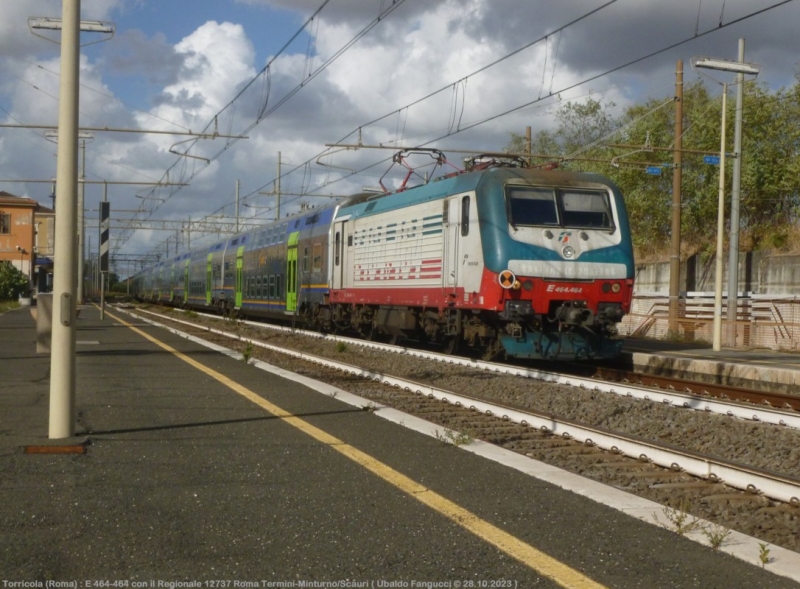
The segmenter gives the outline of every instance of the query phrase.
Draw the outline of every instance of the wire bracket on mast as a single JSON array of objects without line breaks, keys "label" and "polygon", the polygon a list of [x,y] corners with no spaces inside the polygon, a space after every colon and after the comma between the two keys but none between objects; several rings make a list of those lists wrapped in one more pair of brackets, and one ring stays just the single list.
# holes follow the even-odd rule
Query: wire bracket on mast
[{"label": "wire bracket on mast", "polygon": [[197,141],[201,139],[214,139],[223,137],[239,139],[245,139],[249,137],[245,136],[233,136],[221,135],[218,131],[218,120],[216,116],[214,118],[214,132],[211,134],[200,134],[195,137],[175,143],[169,148],[169,152],[179,156],[184,157],[202,160],[208,164],[212,163],[210,159],[202,156],[193,155],[186,152],[180,152],[175,149],[177,146],[188,142]]},{"label": "wire bracket on mast", "polygon": [[[640,148],[615,157],[611,159],[610,164],[613,167],[618,169],[620,168],[620,164],[618,160],[634,154],[643,152],[652,153],[653,150],[651,145],[650,136],[649,130],[646,134],[646,138],[643,146]],[[626,167],[632,167],[638,169],[642,169],[642,166],[633,165],[629,165]],[[646,167],[646,164],[643,165]]]}]

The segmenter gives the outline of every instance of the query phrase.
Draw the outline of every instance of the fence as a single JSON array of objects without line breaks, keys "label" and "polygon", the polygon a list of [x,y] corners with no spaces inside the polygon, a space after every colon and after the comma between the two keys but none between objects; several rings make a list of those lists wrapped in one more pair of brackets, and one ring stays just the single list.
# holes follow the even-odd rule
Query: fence
[{"label": "fence", "polygon": [[[776,350],[795,351],[800,350],[800,295],[761,295],[745,293],[738,298],[736,322],[727,321],[727,302],[723,298],[722,315],[722,345],[727,347],[750,348],[766,348]],[[634,296],[630,314],[625,317],[619,329],[621,335],[634,337],[673,338],[683,341],[712,342],[713,336],[714,293],[692,292],[681,298],[679,309],[678,333],[669,333],[669,298],[662,293],[640,293]]]}]

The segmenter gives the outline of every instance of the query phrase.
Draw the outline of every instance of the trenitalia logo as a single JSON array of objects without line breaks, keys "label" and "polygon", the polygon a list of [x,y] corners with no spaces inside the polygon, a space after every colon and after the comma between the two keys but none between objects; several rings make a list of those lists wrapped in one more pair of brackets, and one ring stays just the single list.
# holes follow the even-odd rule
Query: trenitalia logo
[{"label": "trenitalia logo", "polygon": [[583,288],[575,286],[569,287],[560,286],[552,285],[548,285],[546,292],[562,293],[579,294],[583,293]]}]

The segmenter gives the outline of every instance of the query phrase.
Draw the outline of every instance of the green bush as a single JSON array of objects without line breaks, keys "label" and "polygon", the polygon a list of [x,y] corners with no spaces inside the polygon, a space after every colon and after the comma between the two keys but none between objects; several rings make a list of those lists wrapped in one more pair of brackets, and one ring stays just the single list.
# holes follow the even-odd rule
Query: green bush
[{"label": "green bush", "polygon": [[29,285],[27,276],[16,268],[9,262],[0,262],[0,301],[14,300],[21,294],[29,291]]}]

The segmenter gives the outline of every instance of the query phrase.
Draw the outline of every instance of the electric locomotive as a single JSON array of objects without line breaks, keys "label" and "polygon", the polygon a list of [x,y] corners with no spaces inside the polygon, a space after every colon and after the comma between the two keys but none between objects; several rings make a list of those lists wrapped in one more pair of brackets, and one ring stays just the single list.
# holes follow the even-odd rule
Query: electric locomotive
[{"label": "electric locomotive", "polygon": [[419,186],[381,195],[361,194],[334,205],[307,211],[166,262],[135,278],[135,290],[146,298],[170,298],[174,303],[304,323],[325,331],[355,331],[367,338],[391,341],[406,339],[440,343],[447,352],[468,351],[489,358],[504,354],[516,358],[555,359],[609,358],[619,355],[622,342],[616,338],[616,326],[630,309],[634,274],[633,253],[627,216],[621,192],[609,179],[597,174],[542,170],[502,165],[489,161]]}]

